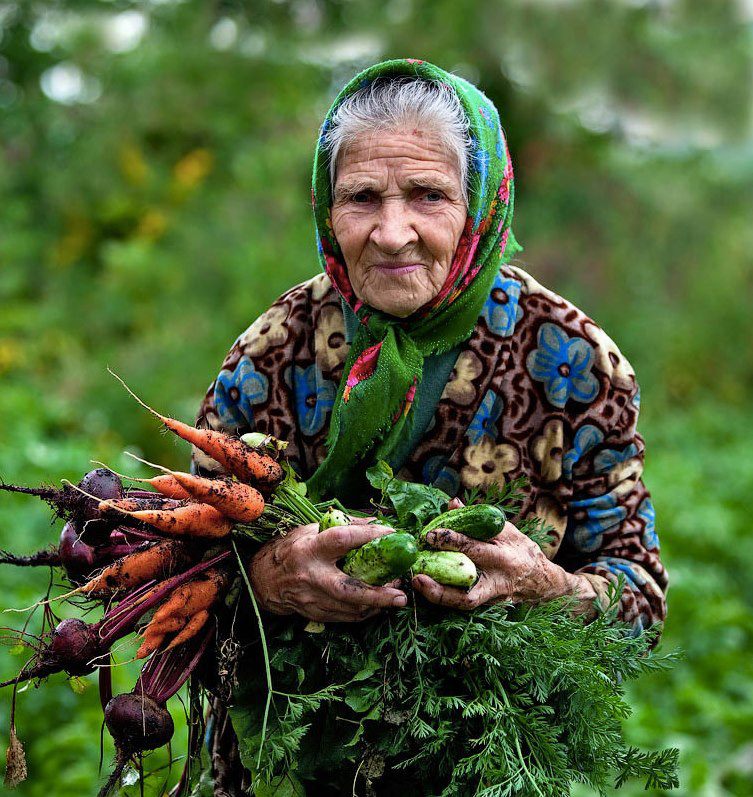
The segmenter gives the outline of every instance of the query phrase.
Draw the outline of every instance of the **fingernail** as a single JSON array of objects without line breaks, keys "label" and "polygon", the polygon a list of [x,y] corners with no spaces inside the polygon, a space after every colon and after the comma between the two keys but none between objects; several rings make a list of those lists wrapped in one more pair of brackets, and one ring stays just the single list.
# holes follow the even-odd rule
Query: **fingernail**
[{"label": "fingernail", "polygon": [[407,604],[407,600],[406,596],[397,596],[393,601],[393,606],[398,607],[402,607]]}]

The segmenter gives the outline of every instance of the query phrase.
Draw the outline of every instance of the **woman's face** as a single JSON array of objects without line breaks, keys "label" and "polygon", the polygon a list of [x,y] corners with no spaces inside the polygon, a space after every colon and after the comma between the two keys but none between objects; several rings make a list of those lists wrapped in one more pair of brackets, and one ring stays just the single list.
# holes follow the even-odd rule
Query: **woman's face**
[{"label": "woman's face", "polygon": [[436,134],[414,130],[402,132],[386,132],[362,137],[343,151],[338,160],[332,210],[333,232],[341,248],[353,289],[357,297],[372,307],[398,317],[407,317],[437,295],[444,284],[465,223],[467,211],[462,194],[459,169],[452,156],[444,150]]}]

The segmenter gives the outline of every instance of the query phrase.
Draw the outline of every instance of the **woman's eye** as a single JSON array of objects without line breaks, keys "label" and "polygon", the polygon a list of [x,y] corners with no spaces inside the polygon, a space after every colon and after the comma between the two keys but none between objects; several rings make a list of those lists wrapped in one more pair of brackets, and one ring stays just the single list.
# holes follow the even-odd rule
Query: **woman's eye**
[{"label": "woman's eye", "polygon": [[436,190],[427,190],[424,194],[424,198],[428,201],[434,203],[438,202],[444,199],[444,195],[440,191]]},{"label": "woman's eye", "polygon": [[369,192],[365,191],[359,191],[361,192],[354,193],[351,197],[351,201],[362,204],[367,202],[370,200],[370,196]]}]

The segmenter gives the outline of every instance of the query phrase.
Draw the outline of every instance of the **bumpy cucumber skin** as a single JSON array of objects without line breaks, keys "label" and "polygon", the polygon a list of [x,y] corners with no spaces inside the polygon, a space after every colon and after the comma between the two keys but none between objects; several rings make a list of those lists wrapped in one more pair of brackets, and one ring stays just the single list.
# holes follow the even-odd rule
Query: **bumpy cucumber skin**
[{"label": "bumpy cucumber skin", "polygon": [[394,532],[371,541],[359,548],[351,551],[346,555],[343,569],[345,573],[370,585],[383,585],[407,572],[418,557],[418,549],[414,536],[405,532]]},{"label": "bumpy cucumber skin", "polygon": [[319,523],[319,533],[333,527],[350,524],[349,518],[341,511],[333,507],[323,513]]},{"label": "bumpy cucumber skin", "polygon": [[422,545],[426,545],[426,534],[430,531],[437,528],[446,528],[480,541],[486,541],[498,535],[502,530],[506,521],[505,513],[495,506],[482,504],[453,509],[438,516],[428,523],[419,534],[419,541]]},{"label": "bumpy cucumber skin", "polygon": [[412,568],[414,575],[421,574],[429,576],[440,584],[468,589],[474,585],[478,579],[478,575],[475,565],[471,559],[461,552],[447,551],[433,551],[427,550],[419,553]]}]

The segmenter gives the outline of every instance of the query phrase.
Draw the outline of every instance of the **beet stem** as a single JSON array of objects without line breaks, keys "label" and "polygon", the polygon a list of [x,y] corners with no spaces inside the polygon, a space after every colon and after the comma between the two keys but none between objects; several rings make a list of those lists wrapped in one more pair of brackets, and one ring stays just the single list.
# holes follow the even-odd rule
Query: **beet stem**
[{"label": "beet stem", "polygon": [[0,481],[0,490],[31,495],[38,497],[44,500],[55,500],[58,496],[60,491],[54,488],[33,488],[10,484]]},{"label": "beet stem", "polygon": [[108,797],[114,787],[120,778],[124,768],[129,759],[129,755],[122,751],[118,751],[117,754],[114,768],[109,777],[108,780],[99,792],[97,797]]},{"label": "beet stem", "polygon": [[58,549],[46,549],[27,556],[17,556],[5,550],[0,550],[0,564],[9,564],[22,567],[45,566],[49,566],[54,567],[62,564]]}]

